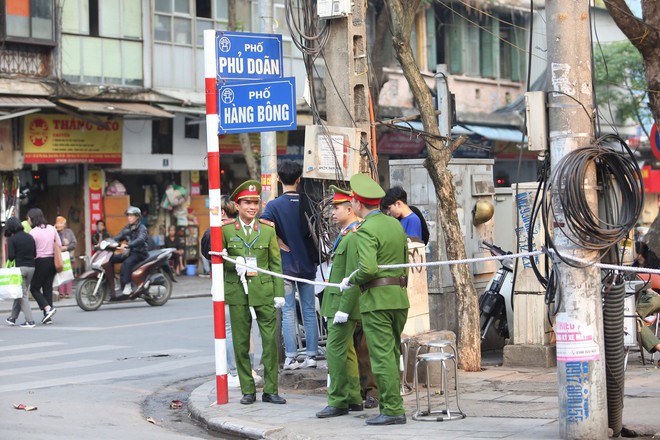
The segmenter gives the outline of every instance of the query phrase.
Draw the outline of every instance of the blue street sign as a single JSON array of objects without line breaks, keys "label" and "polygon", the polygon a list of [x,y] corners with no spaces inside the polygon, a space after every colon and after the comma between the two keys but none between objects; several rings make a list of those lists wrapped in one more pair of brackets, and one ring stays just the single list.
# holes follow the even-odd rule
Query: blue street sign
[{"label": "blue street sign", "polygon": [[270,81],[256,81],[247,83],[218,85],[218,116],[219,120],[218,129],[219,134],[231,133],[296,130],[296,110],[295,77],[288,77],[280,80]]},{"label": "blue street sign", "polygon": [[263,34],[217,31],[216,36],[216,56],[218,80],[247,79],[278,79],[283,77],[282,46],[282,36],[273,34]]}]

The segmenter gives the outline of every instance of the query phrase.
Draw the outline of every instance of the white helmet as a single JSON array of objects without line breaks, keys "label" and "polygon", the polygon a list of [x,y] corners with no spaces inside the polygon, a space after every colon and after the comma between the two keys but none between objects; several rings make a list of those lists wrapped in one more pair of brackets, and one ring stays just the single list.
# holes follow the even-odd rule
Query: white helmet
[{"label": "white helmet", "polygon": [[125,214],[126,215],[134,215],[138,217],[141,217],[141,211],[138,207],[132,206],[130,206],[126,209]]}]

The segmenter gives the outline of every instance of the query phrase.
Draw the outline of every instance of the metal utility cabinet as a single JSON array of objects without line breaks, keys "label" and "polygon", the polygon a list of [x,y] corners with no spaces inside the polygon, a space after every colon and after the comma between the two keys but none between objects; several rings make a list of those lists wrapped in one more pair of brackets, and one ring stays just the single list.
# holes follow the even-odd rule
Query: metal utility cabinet
[{"label": "metal utility cabinet", "polygon": [[[493,180],[493,159],[452,159],[448,165],[452,174],[458,213],[467,257],[473,258],[490,256],[489,252],[479,248],[481,240],[493,241],[494,219],[475,227],[472,222],[472,211],[478,200],[485,199],[492,203],[495,192]],[[430,238],[426,251],[428,261],[447,261],[444,243],[446,239],[454,240],[460,237],[445,237],[438,223],[438,203],[434,186],[423,164],[424,159],[390,160],[390,186],[402,186],[408,194],[408,204],[416,206],[424,215],[429,226]],[[448,266],[428,267],[428,286],[430,317],[431,330],[451,330],[457,333],[455,290]],[[471,265],[476,290],[480,295],[497,269],[495,260],[483,263],[475,263]]]}]

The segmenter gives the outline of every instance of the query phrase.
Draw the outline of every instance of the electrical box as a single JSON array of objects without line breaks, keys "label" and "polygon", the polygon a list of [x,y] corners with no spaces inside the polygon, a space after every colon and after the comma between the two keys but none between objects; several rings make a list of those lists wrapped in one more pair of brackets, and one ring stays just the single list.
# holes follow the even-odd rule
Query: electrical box
[{"label": "electrical box", "polygon": [[332,180],[347,180],[353,175],[359,172],[360,155],[360,135],[358,130],[354,128],[313,125],[314,126],[306,126],[303,166],[303,178],[325,179]]},{"label": "electrical box", "polygon": [[348,16],[351,12],[351,0],[317,0],[317,13],[319,17],[323,19],[343,17]]},{"label": "electrical box", "polygon": [[525,93],[526,119],[528,138],[528,149],[531,151],[543,151],[547,150],[548,140],[547,141],[548,133],[547,115],[545,101],[545,92],[539,91]]}]

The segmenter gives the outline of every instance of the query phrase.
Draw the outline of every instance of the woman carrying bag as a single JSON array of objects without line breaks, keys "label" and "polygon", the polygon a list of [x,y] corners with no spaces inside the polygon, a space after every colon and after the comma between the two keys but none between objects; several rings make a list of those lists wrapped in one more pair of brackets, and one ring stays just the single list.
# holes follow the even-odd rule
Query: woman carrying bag
[{"label": "woman carrying bag", "polygon": [[7,252],[8,262],[13,261],[16,267],[20,268],[23,281],[23,296],[14,300],[10,316],[6,321],[11,327],[15,325],[21,310],[25,318],[25,322],[19,326],[26,328],[34,328],[35,324],[29,302],[28,296],[29,288],[35,269],[36,246],[33,237],[24,232],[24,228],[19,220],[14,217],[12,217],[7,220],[4,233],[7,238]]},{"label": "woman carrying bag", "polygon": [[38,208],[33,208],[28,211],[28,221],[32,228],[29,234],[34,238],[36,247],[35,272],[30,287],[30,291],[37,302],[44,315],[42,322],[44,324],[52,324],[52,317],[56,312],[52,300],[53,280],[56,273],[55,262],[55,251],[57,251],[61,261],[60,249],[62,245],[58,234],[55,228],[47,223],[42,211]]}]

